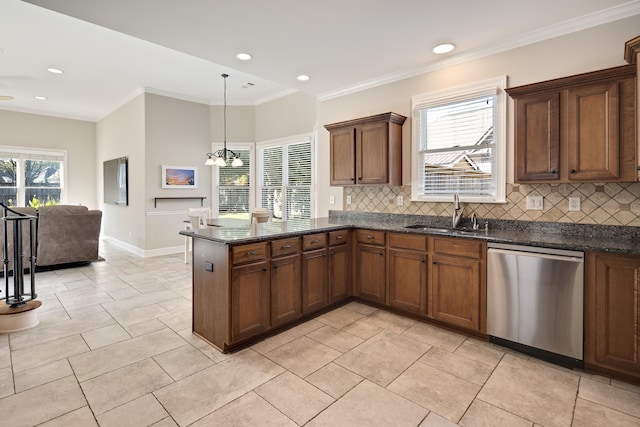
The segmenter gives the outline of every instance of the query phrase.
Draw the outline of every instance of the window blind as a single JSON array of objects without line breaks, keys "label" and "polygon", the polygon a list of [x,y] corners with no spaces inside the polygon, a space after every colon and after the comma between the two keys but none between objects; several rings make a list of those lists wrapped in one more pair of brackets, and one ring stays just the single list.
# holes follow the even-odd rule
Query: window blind
[{"label": "window blind", "polygon": [[249,215],[251,192],[251,154],[250,150],[233,150],[240,155],[243,165],[239,167],[233,167],[229,165],[218,168],[218,213],[221,218],[227,217],[249,219]]},{"label": "window blind", "polygon": [[463,100],[431,106],[426,106],[418,109],[419,157],[420,178],[419,187],[420,193],[426,195],[452,195],[456,192],[469,198],[495,195],[496,188],[494,151],[495,143],[494,135],[495,121],[495,96],[484,96]]}]

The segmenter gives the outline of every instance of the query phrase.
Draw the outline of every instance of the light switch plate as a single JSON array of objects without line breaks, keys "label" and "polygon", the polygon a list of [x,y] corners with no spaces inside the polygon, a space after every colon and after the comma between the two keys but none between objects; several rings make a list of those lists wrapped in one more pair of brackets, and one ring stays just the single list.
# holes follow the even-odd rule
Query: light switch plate
[{"label": "light switch plate", "polygon": [[569,197],[569,211],[580,211],[581,209],[581,201],[580,197]]},{"label": "light switch plate", "polygon": [[346,202],[347,204],[351,204],[352,202],[352,196],[348,195],[346,198]]},{"label": "light switch plate", "polygon": [[526,209],[529,210],[543,210],[543,197],[541,196],[527,196],[526,199]]},{"label": "light switch plate", "polygon": [[335,196],[331,195],[330,198],[330,205],[334,205],[335,203]]},{"label": "light switch plate", "polygon": [[396,201],[396,205],[399,206],[403,206],[403,197],[404,196],[401,195],[397,196]]}]

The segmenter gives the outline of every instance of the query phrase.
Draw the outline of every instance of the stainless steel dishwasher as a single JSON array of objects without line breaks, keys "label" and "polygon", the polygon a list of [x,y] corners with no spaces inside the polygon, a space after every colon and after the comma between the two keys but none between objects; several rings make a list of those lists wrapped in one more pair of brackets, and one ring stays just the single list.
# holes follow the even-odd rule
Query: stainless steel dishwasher
[{"label": "stainless steel dishwasher", "polygon": [[582,366],[583,356],[583,306],[584,284],[584,254],[581,252],[525,246],[490,243],[488,247],[487,264],[487,332],[492,342],[513,348],[546,360],[567,366]]}]

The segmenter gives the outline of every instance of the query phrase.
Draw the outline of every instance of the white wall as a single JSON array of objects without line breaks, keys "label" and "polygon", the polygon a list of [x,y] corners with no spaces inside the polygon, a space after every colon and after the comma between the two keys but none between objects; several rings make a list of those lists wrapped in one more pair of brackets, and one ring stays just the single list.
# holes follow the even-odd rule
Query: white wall
[{"label": "white wall", "polygon": [[[144,211],[145,207],[145,174],[146,162],[144,149],[145,135],[145,112],[144,95],[140,95],[121,107],[97,123],[96,136],[97,158],[95,172],[98,183],[96,188],[103,212],[102,225],[102,232],[104,236],[115,240],[132,249],[144,247],[145,237]],[[103,203],[103,161],[124,156],[128,157],[128,206],[123,206]]]},{"label": "white wall", "polygon": [[[150,94],[145,94],[145,127],[146,131],[144,148],[146,168],[144,178],[145,188],[144,197],[146,238],[140,247],[144,248],[147,254],[173,247],[178,250],[182,250],[184,238],[177,233],[183,229],[188,207],[200,207],[200,200],[161,200],[154,206],[154,197],[206,197],[206,205],[210,206],[211,188],[211,167],[203,165],[210,150],[210,113],[208,105],[201,104]],[[162,189],[161,172],[163,165],[197,167],[197,189]]]},{"label": "white wall", "polygon": [[0,145],[34,148],[67,150],[67,186],[64,191],[67,203],[80,203],[92,209],[99,209],[99,201],[96,191],[96,124],[92,122],[2,110],[0,110]]},{"label": "white wall", "polygon": [[[403,127],[403,185],[409,185],[411,177],[411,110],[411,96],[452,87],[507,74],[510,87],[626,64],[624,60],[624,43],[637,36],[640,30],[640,15],[542,42],[426,73],[415,77],[318,103],[318,116],[319,129],[318,136],[320,159],[329,159],[329,134],[322,125],[390,111],[409,117]],[[329,186],[329,165],[319,170],[319,217],[326,216],[329,209],[342,209],[342,188]],[[507,144],[508,182],[513,182],[513,102],[509,99],[508,136]],[[331,195],[336,196],[336,205],[331,207],[328,203]]]}]

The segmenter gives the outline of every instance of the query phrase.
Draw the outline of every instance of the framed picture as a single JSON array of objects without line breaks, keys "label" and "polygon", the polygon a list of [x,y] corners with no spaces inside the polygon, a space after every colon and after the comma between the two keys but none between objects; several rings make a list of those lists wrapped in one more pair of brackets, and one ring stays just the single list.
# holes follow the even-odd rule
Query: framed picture
[{"label": "framed picture", "polygon": [[197,167],[173,166],[162,165],[162,188],[171,189],[193,189],[197,188]]}]

